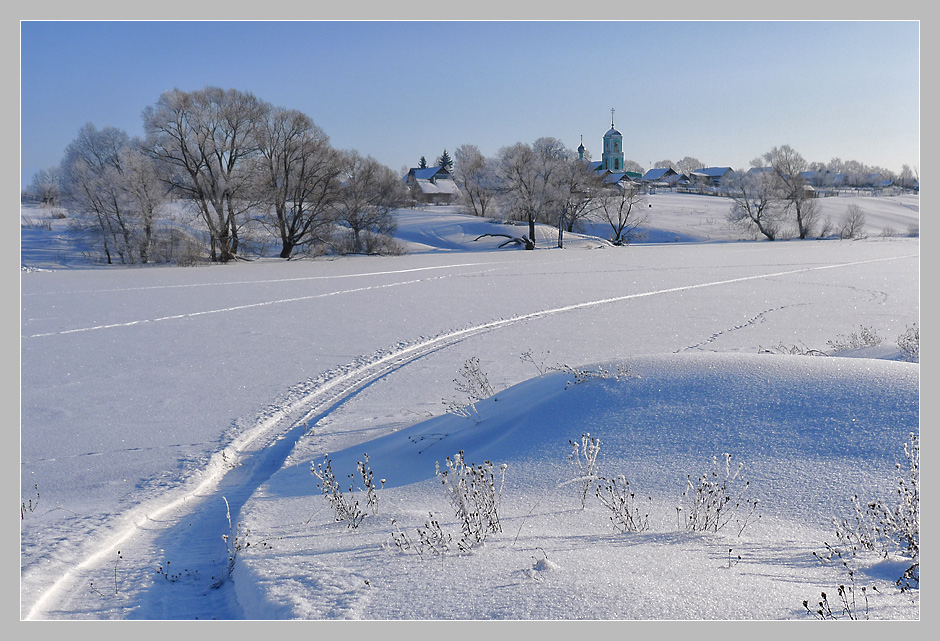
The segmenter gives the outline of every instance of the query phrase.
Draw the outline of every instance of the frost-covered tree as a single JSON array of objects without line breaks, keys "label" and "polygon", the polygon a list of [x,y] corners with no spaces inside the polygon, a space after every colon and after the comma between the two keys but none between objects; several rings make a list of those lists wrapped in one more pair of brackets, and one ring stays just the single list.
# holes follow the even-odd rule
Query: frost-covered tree
[{"label": "frost-covered tree", "polygon": [[425,156],[421,156],[418,164],[418,168],[420,169],[424,169],[428,167],[427,162]]},{"label": "frost-covered tree", "polygon": [[802,156],[794,149],[788,145],[773,148],[764,154],[763,159],[773,170],[779,182],[779,189],[781,197],[786,201],[788,209],[792,212],[795,217],[799,238],[804,239],[811,234],[818,218],[818,208],[808,184],[803,175],[808,169],[808,164]]},{"label": "frost-covered tree", "polygon": [[495,176],[493,170],[493,161],[486,158],[475,145],[465,144],[458,147],[455,151],[455,160],[454,177],[461,191],[461,197],[468,210],[475,215],[485,217],[495,197]]},{"label": "frost-covered tree", "polygon": [[82,128],[74,141],[67,147],[59,172],[63,202],[95,240],[107,264],[150,262],[155,241],[155,221],[158,210],[166,200],[167,191],[151,159],[142,152],[140,141],[131,139],[124,131],[111,127],[97,129],[90,123]]},{"label": "frost-covered tree", "polygon": [[50,207],[59,206],[61,196],[60,183],[60,178],[61,166],[53,166],[39,170],[32,177],[30,184],[24,192],[24,200],[28,199],[43,206]]},{"label": "frost-covered tree", "polygon": [[617,245],[623,245],[628,242],[630,233],[646,222],[648,217],[644,208],[647,202],[645,197],[633,183],[612,187],[608,187],[599,192],[595,199],[596,203],[596,209],[602,220],[609,224],[612,230],[611,242]]},{"label": "frost-covered tree", "polygon": [[237,258],[239,249],[239,230],[257,204],[256,180],[249,168],[250,160],[258,155],[258,129],[264,124],[267,105],[250,93],[215,87],[208,87],[199,91],[186,92],[175,89],[163,93],[155,105],[145,108],[143,115],[148,153],[165,168],[165,175],[175,193],[193,203],[209,235],[212,261],[225,262]]},{"label": "frost-covered tree", "polygon": [[363,156],[355,150],[342,153],[340,183],[338,195],[331,207],[336,221],[349,230],[351,252],[358,253],[370,250],[369,243],[377,237],[386,236],[394,232],[396,225],[394,210],[406,203],[407,193],[403,183],[393,171],[370,156]]},{"label": "frost-covered tree", "polygon": [[156,225],[157,216],[168,199],[168,187],[160,175],[152,159],[143,151],[141,142],[135,139],[134,144],[121,150],[120,160],[122,169],[120,185],[124,192],[125,199],[131,212],[131,220],[134,226],[137,254],[142,263],[151,262],[158,237]]},{"label": "frost-covered tree", "polygon": [[774,240],[780,230],[784,209],[779,198],[778,183],[775,173],[771,171],[756,171],[752,172],[734,172],[724,184],[733,207],[728,215],[728,220],[745,228],[755,230],[770,240]]},{"label": "frost-covered tree", "polygon": [[561,190],[560,181],[564,162],[571,159],[572,154],[558,138],[544,137],[538,139],[531,145],[521,142],[503,148],[498,152],[495,167],[498,191],[502,205],[513,219],[528,222],[528,237],[527,249],[534,249],[535,223],[548,219],[551,213],[556,213]]},{"label": "frost-covered tree", "polygon": [[703,167],[703,163],[697,158],[687,156],[676,162],[676,170],[680,173],[688,176],[694,171]]},{"label": "frost-covered tree", "polygon": [[61,165],[61,183],[63,199],[68,209],[80,219],[87,222],[86,229],[95,233],[105,260],[108,264],[134,262],[132,251],[132,229],[124,195],[120,184],[122,168],[121,163],[122,150],[131,144],[126,132],[110,126],[99,130],[90,123],[81,128],[77,137],[67,146]]},{"label": "frost-covered tree", "polygon": [[557,175],[558,187],[557,206],[558,222],[557,220],[558,248],[564,248],[564,233],[574,231],[579,222],[590,216],[597,206],[594,196],[602,190],[600,179],[596,176],[588,163],[583,162],[572,154],[566,154],[567,158],[559,161],[560,165]]},{"label": "frost-covered tree", "polygon": [[290,258],[297,247],[327,241],[332,225],[332,206],[339,193],[339,179],[342,169],[340,154],[330,146],[328,135],[306,115],[296,110],[271,108],[258,132],[259,157],[256,166],[261,200],[267,207],[260,220],[276,232],[281,242],[280,258]]}]

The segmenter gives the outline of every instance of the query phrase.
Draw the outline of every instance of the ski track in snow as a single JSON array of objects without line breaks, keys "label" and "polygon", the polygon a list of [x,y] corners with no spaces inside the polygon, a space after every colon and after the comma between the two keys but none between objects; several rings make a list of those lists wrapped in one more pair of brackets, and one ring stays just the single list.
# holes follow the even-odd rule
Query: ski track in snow
[{"label": "ski track in snow", "polygon": [[[344,279],[366,277],[393,275],[435,270],[505,264],[511,261],[493,261],[478,263],[461,263],[404,269],[346,274],[324,275],[304,277],[255,280],[192,283],[126,288],[114,288],[91,290],[73,290],[58,292],[35,292],[22,294],[23,296],[80,295],[94,293],[109,293],[131,291],[144,291],[157,290],[252,285],[270,283],[281,283]],[[33,270],[37,271],[55,271],[53,270]]]},{"label": "ski track in snow", "polygon": [[[129,559],[128,544],[141,535],[164,538],[172,542],[172,549],[194,549],[206,540],[207,533],[227,532],[224,510],[219,512],[223,496],[232,508],[232,522],[236,523],[239,510],[258,487],[283,465],[295,445],[314,425],[371,384],[422,357],[471,337],[529,320],[646,297],[805,273],[918,257],[907,255],[793,269],[636,293],[552,308],[483,323],[406,343],[363,357],[293,388],[284,398],[265,410],[225,448],[213,454],[204,472],[163,496],[141,504],[123,519],[120,526],[83,559],[78,560],[36,599],[25,619],[47,618],[78,584],[96,571],[112,567],[117,550],[125,550],[123,557]],[[240,618],[241,614],[230,593],[228,599],[220,598],[224,592],[207,590],[205,585],[184,582],[172,588],[195,590],[187,601],[194,609],[186,614],[196,617]],[[206,312],[166,317],[160,320],[200,315],[421,282],[414,280],[298,298],[285,299]],[[63,332],[86,331],[132,325],[146,320]],[[217,560],[215,571],[224,573],[226,559]],[[766,311],[741,326],[757,322]],[[173,595],[174,602],[181,602],[179,593]],[[205,603],[206,609],[200,611],[198,603]],[[146,617],[152,610],[139,613]]]}]

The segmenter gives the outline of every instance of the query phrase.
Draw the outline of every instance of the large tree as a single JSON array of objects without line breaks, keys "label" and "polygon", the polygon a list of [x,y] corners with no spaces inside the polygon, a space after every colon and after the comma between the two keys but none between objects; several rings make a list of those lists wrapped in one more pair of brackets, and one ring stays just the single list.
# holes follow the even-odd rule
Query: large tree
[{"label": "large tree", "polygon": [[61,166],[53,166],[48,168],[39,170],[33,175],[30,185],[25,191],[24,196],[46,207],[52,207],[60,205],[61,193],[60,184]]},{"label": "large tree", "polygon": [[574,231],[578,222],[588,217],[598,206],[594,196],[602,190],[600,179],[596,176],[589,163],[583,161],[572,154],[568,154],[566,158],[560,161],[560,167],[557,173],[558,191],[556,206],[558,210],[557,237],[557,247],[564,248],[564,233]]},{"label": "large tree", "polygon": [[272,108],[268,112],[263,124],[258,130],[259,157],[257,167],[262,201],[267,209],[260,219],[275,230],[281,241],[280,258],[290,258],[297,247],[327,240],[332,223],[331,208],[339,194],[339,177],[342,169],[339,153],[330,146],[328,136],[307,115],[295,110]]},{"label": "large tree", "polygon": [[111,265],[116,259],[122,263],[135,262],[132,226],[121,185],[122,152],[131,142],[126,132],[112,127],[106,127],[99,130],[90,123],[80,129],[77,137],[67,147],[62,161],[60,175],[63,198],[67,207],[80,218],[90,222],[89,229],[95,232],[106,262]]},{"label": "large tree", "polygon": [[627,183],[605,188],[596,195],[596,209],[603,221],[609,224],[612,230],[611,241],[616,245],[623,245],[629,243],[629,234],[645,222],[648,217],[643,208],[647,202],[644,195],[640,192],[638,186],[632,183]]},{"label": "large tree", "polygon": [[794,149],[788,145],[782,145],[771,150],[763,155],[763,159],[772,169],[778,180],[781,196],[787,203],[789,209],[794,213],[799,237],[804,239],[811,234],[818,217],[818,208],[812,196],[812,192],[803,174],[808,170],[808,164],[802,156]]},{"label": "large tree", "polygon": [[167,180],[178,194],[192,201],[209,234],[212,261],[225,262],[238,257],[239,229],[256,203],[257,191],[254,187],[248,161],[258,154],[258,129],[264,124],[267,105],[250,93],[213,87],[208,87],[199,91],[186,92],[175,89],[163,93],[156,105],[145,109],[143,115],[148,153],[167,168]]},{"label": "large tree", "polygon": [[728,195],[732,202],[732,208],[728,216],[728,220],[745,228],[755,230],[769,240],[774,240],[780,230],[784,209],[779,198],[777,178],[773,171],[764,171],[755,166],[755,171],[735,172],[725,183]]},{"label": "large tree", "polygon": [[370,156],[363,156],[356,151],[343,152],[341,163],[341,182],[338,195],[332,205],[335,219],[349,230],[351,252],[358,253],[370,250],[370,242],[378,237],[386,236],[394,232],[397,226],[394,210],[402,206],[408,195],[400,178],[389,168]]},{"label": "large tree", "polygon": [[491,204],[495,197],[495,178],[492,166],[492,161],[487,159],[475,145],[467,144],[456,147],[454,177],[461,191],[461,198],[471,213],[478,216],[485,217]]},{"label": "large tree", "polygon": [[563,163],[571,158],[571,153],[558,138],[541,137],[531,145],[521,142],[500,149],[497,156],[495,171],[500,199],[511,217],[528,223],[527,249],[534,249],[536,223],[547,220],[553,210],[557,208],[561,190],[560,181]]},{"label": "large tree", "polygon": [[686,156],[677,162],[675,169],[681,174],[688,176],[694,171],[703,167],[703,163],[695,157]]}]

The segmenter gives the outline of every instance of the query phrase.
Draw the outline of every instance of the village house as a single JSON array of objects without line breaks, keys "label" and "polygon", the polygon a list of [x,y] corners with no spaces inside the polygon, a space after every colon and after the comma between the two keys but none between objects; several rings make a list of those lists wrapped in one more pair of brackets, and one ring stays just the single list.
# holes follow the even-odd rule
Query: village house
[{"label": "village house", "polygon": [[424,168],[411,168],[408,173],[403,179],[411,194],[413,202],[427,204],[450,204],[456,201],[461,193],[450,172],[443,166]]}]

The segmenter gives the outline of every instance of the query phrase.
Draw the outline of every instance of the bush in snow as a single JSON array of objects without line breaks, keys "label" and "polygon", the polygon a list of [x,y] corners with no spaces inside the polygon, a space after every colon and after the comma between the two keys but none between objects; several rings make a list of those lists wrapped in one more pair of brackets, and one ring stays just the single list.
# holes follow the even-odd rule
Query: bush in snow
[{"label": "bush in snow", "polygon": [[677,514],[680,522],[689,531],[718,532],[733,520],[736,524],[740,535],[757,509],[758,500],[747,497],[750,485],[741,475],[744,466],[741,462],[732,474],[731,467],[731,454],[725,453],[724,469],[719,465],[717,457],[713,457],[713,469],[701,475],[693,483],[692,476],[687,476],[687,485],[682,495],[683,501],[677,508]]},{"label": "bush in snow", "polygon": [[864,348],[878,346],[884,341],[878,334],[876,330],[870,327],[860,326],[859,331],[848,334],[839,335],[836,339],[828,341],[828,345],[836,352],[840,351]]},{"label": "bush in snow", "polygon": [[[321,480],[318,485],[336,513],[335,520],[346,522],[348,528],[357,528],[366,515],[360,507],[358,499],[353,495],[355,491],[355,482],[351,481],[347,494],[343,492],[332,470],[330,459],[325,454],[323,463],[311,464],[311,473]],[[373,514],[378,513],[378,493],[374,483],[374,474],[368,466],[368,455],[364,455],[365,462],[357,462],[357,469],[362,479],[366,496],[367,505],[372,509]],[[352,479],[354,475],[350,474],[348,478]],[[384,486],[384,479],[379,482]]]},{"label": "bush in snow", "polygon": [[857,205],[853,204],[848,206],[839,224],[839,235],[841,239],[863,239],[867,237],[865,230],[866,222],[866,216],[862,208]]},{"label": "bush in snow", "polygon": [[466,464],[462,450],[452,457],[446,457],[446,470],[442,471],[436,462],[436,472],[446,490],[447,496],[455,510],[455,514],[461,523],[462,536],[458,543],[458,548],[466,552],[476,545],[484,543],[488,534],[502,531],[498,510],[507,465],[500,465],[501,482],[498,490],[496,486],[492,463],[486,460],[482,465]]},{"label": "bush in snow", "polygon": [[901,352],[903,360],[909,362],[919,362],[919,329],[916,323],[912,326],[907,328],[904,334],[898,337],[896,343]]},{"label": "bush in snow", "polygon": [[632,490],[630,484],[623,475],[619,475],[613,479],[600,478],[595,493],[600,502],[611,511],[610,519],[614,526],[622,532],[637,532],[649,530],[649,515],[651,510],[652,498],[648,497],[649,504],[645,512],[641,511],[635,494]]},{"label": "bush in snow", "polygon": [[577,479],[579,486],[579,493],[582,509],[585,507],[587,494],[598,477],[598,469],[597,458],[600,448],[600,441],[587,433],[582,435],[581,443],[569,440],[572,447],[569,459],[577,468]]},{"label": "bush in snow", "polygon": [[[820,620],[834,620],[844,617],[854,620],[858,620],[863,617],[867,620],[869,619],[869,605],[867,588],[862,585],[859,591],[855,583],[854,574],[850,572],[851,585],[847,586],[843,584],[838,585],[837,591],[841,604],[841,616],[835,614],[829,601],[826,592],[821,592],[820,597],[815,610],[811,609],[807,600],[803,600],[803,605],[807,612]],[[864,602],[864,614],[856,600],[856,592],[860,592]],[[875,587],[871,585],[871,591],[878,591]]]},{"label": "bush in snow", "polygon": [[611,379],[618,380],[631,378],[634,376],[627,364],[619,363],[615,371],[611,371],[601,365],[594,369],[589,369],[577,368],[566,365],[551,367],[552,370],[565,372],[574,377],[566,384],[566,389],[572,385],[578,385],[590,380],[599,379]]},{"label": "bush in snow", "polygon": [[458,373],[460,377],[454,379],[456,389],[466,397],[466,404],[461,400],[454,399],[449,401],[444,401],[446,412],[467,418],[473,418],[477,413],[475,406],[477,402],[491,397],[495,395],[495,390],[489,382],[487,376],[480,366],[478,357],[472,357],[467,360]]},{"label": "bush in snow", "polygon": [[392,518],[392,524],[397,529],[392,535],[392,542],[401,552],[413,551],[423,557],[426,552],[442,557],[442,563],[444,554],[449,551],[452,543],[452,534],[444,532],[438,520],[434,517],[433,513],[429,513],[429,517],[425,524],[417,529],[418,541],[414,541],[403,531],[399,528],[396,520]]},{"label": "bush in snow", "polygon": [[835,546],[826,544],[828,555],[815,555],[822,560],[831,561],[834,556],[851,558],[860,550],[874,551],[886,557],[892,551],[912,559],[913,563],[898,580],[898,586],[909,587],[919,584],[919,438],[912,432],[904,448],[907,464],[903,469],[900,463],[895,466],[898,472],[894,496],[890,499],[880,499],[869,502],[863,506],[857,495],[852,497],[854,512],[852,517],[834,521],[837,542]]}]

